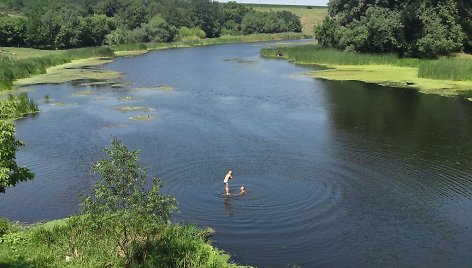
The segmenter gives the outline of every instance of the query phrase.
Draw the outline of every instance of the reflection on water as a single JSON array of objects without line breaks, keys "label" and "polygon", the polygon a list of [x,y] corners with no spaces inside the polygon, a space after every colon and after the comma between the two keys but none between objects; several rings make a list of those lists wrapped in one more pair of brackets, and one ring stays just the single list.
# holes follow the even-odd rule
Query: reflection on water
[{"label": "reflection on water", "polygon": [[[118,91],[110,85],[87,84],[88,95],[80,94],[85,87],[68,84],[37,86],[30,96],[39,101],[46,94],[56,101],[75,105],[55,106],[40,102],[41,114],[17,122],[17,134],[28,145],[18,153],[18,162],[29,166],[36,175],[35,179],[12,188],[0,197],[0,215],[27,222],[64,217],[78,210],[78,193],[88,193],[94,181],[90,174],[91,163],[104,156],[101,147],[108,146],[112,136],[116,136],[132,149],[141,149],[140,157],[149,174],[163,179],[163,192],[177,196],[180,212],[174,215],[175,220],[214,228],[216,232],[213,237],[215,245],[231,254],[238,263],[267,267],[299,266],[304,267],[466,267],[472,265],[472,184],[472,104],[458,99],[418,94],[414,91],[388,88],[352,82],[332,82],[315,80],[301,74],[311,69],[282,61],[259,58],[260,45],[239,44],[160,51],[117,60],[105,67],[125,73],[125,81]],[[144,115],[141,109],[115,110],[123,106],[144,107],[153,113],[154,120],[144,122],[127,119]],[[233,196],[226,197],[221,180],[228,169],[236,171],[230,186]],[[172,85],[172,90],[132,90],[155,88],[158,85]],[[243,184],[251,192],[243,197],[236,195]]]}]

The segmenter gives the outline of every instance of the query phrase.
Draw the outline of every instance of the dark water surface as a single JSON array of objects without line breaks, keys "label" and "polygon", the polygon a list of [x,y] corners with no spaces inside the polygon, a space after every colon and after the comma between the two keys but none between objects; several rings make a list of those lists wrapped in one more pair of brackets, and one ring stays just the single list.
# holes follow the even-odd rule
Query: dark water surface
[{"label": "dark water surface", "polygon": [[[17,135],[28,145],[18,153],[18,162],[29,166],[36,175],[36,179],[8,189],[6,194],[0,196],[0,215],[11,219],[29,222],[61,218],[78,210],[78,193],[88,193],[94,180],[89,174],[92,162],[105,156],[100,148],[110,145],[111,135],[118,137],[131,149],[140,149],[142,163],[148,167],[148,174],[162,178],[165,192],[177,197],[180,212],[174,215],[175,220],[213,227],[216,231],[214,244],[231,254],[236,262],[263,267],[408,267],[472,267],[472,104],[462,99],[423,95],[410,90],[394,89],[353,82],[331,82],[316,80],[304,75],[310,68],[297,66],[289,62],[259,58],[259,50],[264,44],[238,44],[159,51],[132,58],[122,58],[104,67],[124,72],[124,80],[133,83],[127,89],[113,90],[109,87],[83,87],[69,84],[36,86],[30,95],[40,103],[41,114],[17,122]],[[243,184],[247,189],[247,196],[224,198],[223,177],[229,168],[235,172],[230,184],[232,193]],[[127,105],[154,108],[151,112],[120,112],[114,108]],[[154,120],[146,122],[128,120],[129,115],[154,115]],[[55,106],[40,101],[47,94],[56,101],[67,102],[67,106]],[[169,85],[175,88],[173,92],[135,88]],[[85,96],[72,95],[87,89],[95,94]],[[124,101],[119,98],[133,95],[138,100]]]}]

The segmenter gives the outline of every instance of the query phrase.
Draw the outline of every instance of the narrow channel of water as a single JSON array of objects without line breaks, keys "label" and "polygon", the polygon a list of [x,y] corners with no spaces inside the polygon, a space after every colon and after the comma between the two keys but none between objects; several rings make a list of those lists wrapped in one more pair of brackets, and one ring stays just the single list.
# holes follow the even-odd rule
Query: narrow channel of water
[{"label": "narrow channel of water", "polygon": [[[177,197],[180,211],[173,217],[177,221],[214,227],[214,244],[231,254],[236,262],[263,267],[354,267],[469,267],[472,260],[472,104],[459,98],[448,98],[419,94],[411,90],[394,89],[354,82],[332,82],[313,79],[303,74],[311,70],[285,61],[264,59],[259,56],[259,50],[268,43],[227,45],[159,51],[136,57],[119,59],[104,68],[124,72],[124,80],[133,83],[125,88],[68,84],[35,86],[30,94],[40,104],[41,114],[17,122],[17,135],[27,143],[18,154],[18,162],[29,166],[36,175],[36,179],[8,189],[6,194],[0,196],[0,215],[15,220],[30,222],[64,217],[78,210],[78,193],[88,193],[95,179],[90,174],[91,163],[105,156],[100,148],[110,145],[111,136],[116,136],[132,149],[140,149],[142,163],[148,167],[148,174],[162,179],[165,192]],[[230,190],[235,193],[242,184],[247,188],[247,195],[225,198],[222,180],[228,168],[235,171]],[[119,111],[124,106],[145,107],[144,111]],[[151,121],[135,121],[128,118],[142,114]],[[48,94],[53,101],[45,104],[41,99]]]}]

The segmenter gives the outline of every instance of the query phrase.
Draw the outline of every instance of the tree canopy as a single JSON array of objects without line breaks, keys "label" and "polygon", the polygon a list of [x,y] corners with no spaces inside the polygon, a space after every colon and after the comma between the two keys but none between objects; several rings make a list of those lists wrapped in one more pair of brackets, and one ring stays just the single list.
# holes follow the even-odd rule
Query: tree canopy
[{"label": "tree canopy", "polygon": [[322,24],[315,28],[315,35],[322,46],[362,52],[394,52],[401,55],[432,58],[471,48],[472,32],[472,2],[464,0],[437,0],[433,1],[421,0],[331,0],[328,5],[329,15]]},{"label": "tree canopy", "polygon": [[[182,27],[202,30],[207,38],[218,37],[223,34],[228,35],[237,35],[251,33],[301,32],[301,23],[297,16],[289,12],[265,12],[255,11],[243,5],[235,2],[221,3],[211,0],[60,0],[56,1],[14,0],[6,0],[0,3],[0,14],[0,46],[24,46],[47,49],[56,49],[115,44],[141,42],[173,42]],[[200,38],[200,31],[194,30],[194,37]]]}]

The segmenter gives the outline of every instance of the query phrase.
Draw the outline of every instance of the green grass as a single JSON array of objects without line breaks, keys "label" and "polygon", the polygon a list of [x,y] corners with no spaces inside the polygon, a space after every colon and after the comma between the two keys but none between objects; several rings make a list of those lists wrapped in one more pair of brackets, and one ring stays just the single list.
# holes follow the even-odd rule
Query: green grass
[{"label": "green grass", "polygon": [[42,74],[46,73],[46,68],[72,62],[72,60],[96,57],[113,57],[114,55],[113,51],[109,48],[105,47],[95,47],[93,48],[84,48],[67,50],[61,53],[56,53],[45,56],[27,58],[15,59],[12,57],[4,55],[0,56],[0,90],[7,90],[11,89],[13,80],[29,77],[36,74]]},{"label": "green grass", "polygon": [[34,103],[32,99],[30,99],[26,93],[22,93],[18,95],[9,94],[7,98],[0,100],[0,120],[5,120],[18,119],[23,117],[29,114],[35,113],[39,111],[38,106]]},{"label": "green grass", "polygon": [[[105,232],[114,226],[100,226],[100,230],[106,231],[93,237],[83,228],[79,215],[70,218],[31,226],[20,226],[11,224],[5,234],[0,235],[0,267],[124,267],[123,257],[115,246],[114,238]],[[131,267],[212,267],[216,268],[223,267],[240,267],[230,261],[230,256],[210,245],[206,240],[206,231],[190,225],[165,224],[160,226],[153,240],[149,244],[137,243],[133,246],[136,259]]]},{"label": "green grass", "polygon": [[472,80],[472,60],[464,58],[445,58],[432,61],[425,61],[420,63],[419,69],[418,76],[424,78],[448,80],[461,81]]},{"label": "green grass", "polygon": [[296,46],[262,49],[261,54],[266,57],[289,59],[297,63],[304,64],[333,65],[388,65],[400,67],[411,67],[418,68],[418,77],[423,78],[439,80],[468,81],[472,81],[472,58],[465,55],[434,60],[411,58],[400,58],[394,54],[372,54],[342,51],[334,49],[323,48],[318,45],[305,45],[303,46]]},{"label": "green grass", "polygon": [[410,58],[400,58],[394,54],[370,54],[353,52],[339,51],[341,50],[323,48],[318,45],[302,45],[298,46],[271,48],[262,49],[261,54],[262,56],[275,58],[277,57],[291,60],[301,64],[341,65],[390,65],[404,67],[419,67],[421,60]]},{"label": "green grass", "polygon": [[314,71],[310,74],[314,77],[330,80],[347,81],[359,81],[404,88],[414,88],[424,93],[448,96],[469,96],[472,88],[472,60],[470,56],[461,54],[453,58],[448,58],[437,60],[427,60],[407,58],[400,58],[393,54],[368,54],[353,52],[348,52],[323,48],[317,45],[301,45],[303,46],[279,47],[261,50],[261,54],[266,57],[285,59],[301,64],[321,65],[327,67],[327,69]]}]

